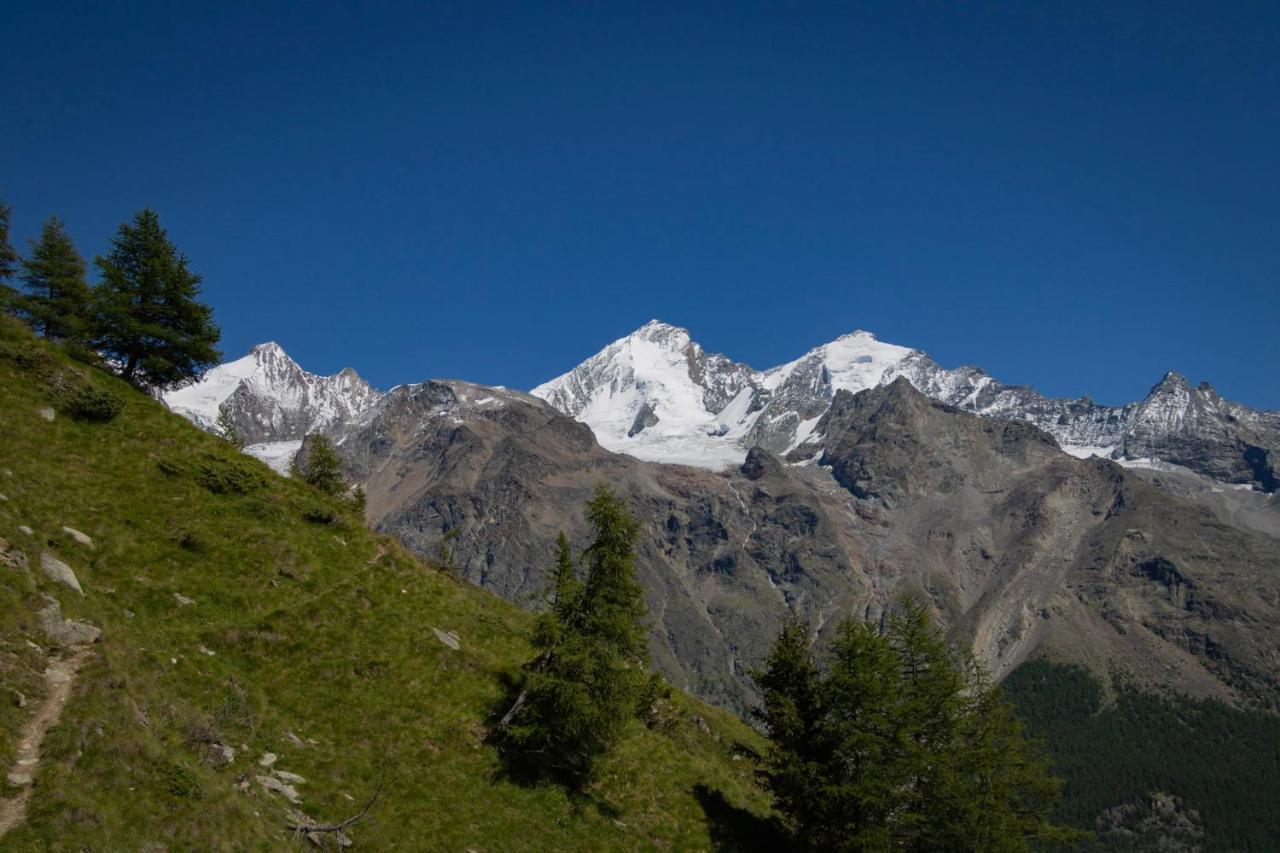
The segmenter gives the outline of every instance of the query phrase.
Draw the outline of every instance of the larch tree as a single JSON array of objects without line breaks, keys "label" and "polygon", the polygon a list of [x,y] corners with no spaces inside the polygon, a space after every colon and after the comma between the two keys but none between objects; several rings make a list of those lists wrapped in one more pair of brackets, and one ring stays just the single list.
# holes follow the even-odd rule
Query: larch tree
[{"label": "larch tree", "polygon": [[90,288],[86,279],[86,264],[74,245],[62,222],[55,216],[44,222],[39,239],[31,241],[30,256],[22,262],[22,281],[25,288],[19,310],[35,331],[48,339],[83,343],[89,335],[89,316]]},{"label": "larch tree", "polygon": [[95,259],[103,280],[94,290],[94,346],[119,363],[122,376],[131,382],[162,388],[196,378],[221,357],[216,347],[221,333],[213,321],[211,308],[199,300],[201,277],[189,269],[188,262],[169,239],[154,211],[147,207],[120,226],[108,253]]},{"label": "larch tree", "polygon": [[565,537],[558,539],[551,604],[538,620],[532,639],[537,655],[524,668],[518,696],[497,726],[497,741],[510,767],[521,775],[548,776],[578,789],[591,781],[601,758],[616,744],[637,711],[637,701],[645,685],[648,660],[642,589],[635,578],[634,547],[639,525],[612,492],[601,485],[586,507],[596,537],[585,553],[586,577],[580,580]]},{"label": "larch tree", "polygon": [[842,622],[822,664],[815,662],[805,630],[793,622],[782,629],[763,672],[756,677],[765,698],[761,716],[772,745],[765,761],[765,779],[798,848],[820,850],[925,850],[1023,851],[1036,842],[1070,842],[1075,836],[1049,820],[1060,789],[1040,751],[1024,737],[1011,707],[973,658],[956,659],[934,625],[924,604],[911,598],[900,603],[883,628],[850,618]]},{"label": "larch tree", "polygon": [[18,292],[8,284],[18,269],[22,260],[10,242],[10,228],[11,206],[0,199],[0,310],[11,311],[16,309],[19,297]]},{"label": "larch tree", "polygon": [[302,479],[320,491],[330,495],[337,496],[345,493],[347,486],[342,475],[342,462],[329,438],[320,434],[309,436],[307,450],[301,470]]}]

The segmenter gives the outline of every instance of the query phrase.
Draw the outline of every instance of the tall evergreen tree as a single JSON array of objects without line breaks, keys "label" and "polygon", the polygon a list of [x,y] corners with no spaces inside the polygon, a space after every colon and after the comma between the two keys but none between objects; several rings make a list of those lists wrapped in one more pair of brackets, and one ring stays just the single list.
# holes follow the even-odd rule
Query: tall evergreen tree
[{"label": "tall evergreen tree", "polygon": [[818,834],[822,825],[822,774],[819,770],[832,751],[819,727],[822,722],[821,684],[810,646],[807,623],[792,618],[784,626],[774,644],[764,670],[755,675],[765,701],[757,714],[771,741],[763,769],[778,810],[784,817],[789,829],[805,847],[820,846]]},{"label": "tall evergreen tree", "polygon": [[342,475],[342,463],[331,441],[324,435],[317,434],[309,437],[306,459],[301,471],[303,480],[324,493],[335,496],[343,493],[347,487]]},{"label": "tall evergreen tree", "polygon": [[895,830],[899,840],[917,849],[937,849],[934,836],[948,824],[937,817],[961,806],[954,801],[965,794],[955,776],[961,769],[956,765],[969,760],[957,736],[964,707],[965,680],[941,633],[933,625],[927,607],[917,598],[902,599],[889,618],[885,637],[898,662],[901,733],[904,745],[899,764],[903,776],[907,818]]},{"label": "tall evergreen tree", "polygon": [[578,578],[567,536],[562,530],[558,535],[556,546],[556,557],[553,576],[553,587],[551,610],[557,622],[567,624],[572,621],[577,610],[581,593],[581,584]]},{"label": "tall evergreen tree", "polygon": [[819,676],[805,634],[794,626],[785,627],[759,680],[765,698],[763,716],[771,742],[765,773],[777,807],[802,848],[826,850],[1025,850],[1033,840],[1064,841],[1071,838],[1047,819],[1058,794],[1058,783],[1049,776],[1045,759],[1024,739],[1011,709],[976,661],[957,662],[920,601],[906,600],[889,619],[885,631],[850,618],[842,623]]},{"label": "tall evergreen tree", "polygon": [[18,254],[10,243],[10,226],[11,206],[0,200],[0,310],[11,311],[17,307],[18,292],[8,284],[17,270],[21,260]]},{"label": "tall evergreen tree", "polygon": [[107,255],[94,259],[102,273],[102,282],[95,289],[94,312],[95,343],[98,349],[120,361],[123,378],[161,387],[192,379],[217,362],[221,354],[215,349],[221,333],[212,320],[212,309],[199,301],[201,277],[189,270],[187,259],[172,245],[155,212],[147,207],[120,226]]},{"label": "tall evergreen tree", "polygon": [[219,409],[215,425],[219,436],[238,449],[244,449],[246,442],[242,434],[236,425],[228,405],[224,403]]},{"label": "tall evergreen tree", "polygon": [[74,245],[62,222],[56,217],[51,217],[44,224],[39,239],[31,242],[30,256],[24,261],[22,278],[26,291],[19,309],[34,329],[48,339],[82,342],[88,333],[90,289],[86,279],[86,264]]},{"label": "tall evergreen tree", "polygon": [[634,574],[634,543],[639,527],[614,494],[602,486],[588,503],[588,517],[595,531],[595,539],[584,555],[588,567],[585,581],[579,582],[566,539],[558,539],[552,605],[539,619],[532,639],[538,654],[525,668],[518,697],[499,723],[498,741],[505,757],[517,772],[551,776],[578,788],[591,780],[599,761],[620,738],[629,719],[634,716],[648,663],[642,592]]}]

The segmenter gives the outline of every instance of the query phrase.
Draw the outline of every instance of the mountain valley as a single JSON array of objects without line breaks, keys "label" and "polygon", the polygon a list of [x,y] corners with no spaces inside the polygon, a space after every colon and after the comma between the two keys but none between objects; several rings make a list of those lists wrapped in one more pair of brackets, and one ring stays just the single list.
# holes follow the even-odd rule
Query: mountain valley
[{"label": "mountain valley", "polygon": [[[530,394],[448,380],[403,385],[375,397],[364,387],[344,405],[327,404],[314,424],[334,440],[352,481],[367,491],[369,523],[429,557],[447,549],[461,576],[524,606],[537,608],[548,586],[548,549],[558,530],[582,535],[582,501],[599,480],[618,488],[644,521],[640,569],[647,591],[655,662],[680,687],[743,714],[757,701],[750,675],[788,614],[806,617],[817,637],[849,611],[873,618],[904,591],[925,593],[956,641],[972,649],[1001,677],[1033,653],[1084,663],[1104,674],[1118,666],[1142,683],[1259,707],[1277,705],[1277,547],[1280,512],[1271,486],[1280,415],[1246,409],[1170,374],[1143,401],[1118,409],[1044,398],[1029,389],[1001,385],[974,368],[940,369],[924,354],[855,333],[763,374],[701,349],[684,331],[655,321]],[[233,423],[252,423],[254,440],[301,442],[302,419],[274,418],[276,386],[254,380],[222,394]],[[199,396],[201,384],[177,393]],[[274,368],[273,375],[311,375]]]}]

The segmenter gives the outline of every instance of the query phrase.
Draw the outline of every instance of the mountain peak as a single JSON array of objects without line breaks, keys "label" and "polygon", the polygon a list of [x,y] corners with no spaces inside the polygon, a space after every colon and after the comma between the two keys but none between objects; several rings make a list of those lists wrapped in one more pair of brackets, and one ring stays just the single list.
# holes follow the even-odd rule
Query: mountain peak
[{"label": "mountain peak", "polygon": [[689,333],[686,329],[669,324],[657,319],[652,319],[623,339],[624,341],[631,340],[638,340],[651,342],[673,347],[678,349],[688,345],[691,341]]},{"label": "mountain peak", "polygon": [[1174,371],[1167,371],[1160,381],[1152,388],[1148,396],[1156,395],[1160,393],[1177,392],[1189,392],[1191,388],[1190,383],[1186,377],[1179,373]]},{"label": "mountain peak", "polygon": [[878,340],[875,334],[869,331],[858,329],[840,336],[834,340],[838,341],[853,340],[876,341]]},{"label": "mountain peak", "polygon": [[269,341],[252,346],[248,354],[255,355],[282,356],[287,358],[288,356],[282,347],[276,341]]}]

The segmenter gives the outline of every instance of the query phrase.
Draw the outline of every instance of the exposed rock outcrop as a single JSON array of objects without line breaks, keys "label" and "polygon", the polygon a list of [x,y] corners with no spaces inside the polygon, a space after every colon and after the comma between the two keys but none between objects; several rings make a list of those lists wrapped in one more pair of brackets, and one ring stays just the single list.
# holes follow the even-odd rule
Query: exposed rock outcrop
[{"label": "exposed rock outcrop", "polygon": [[755,700],[749,669],[761,662],[784,617],[798,612],[821,638],[846,613],[875,619],[905,591],[925,595],[956,640],[972,646],[1000,676],[1037,649],[1048,647],[1103,670],[1126,666],[1136,678],[1194,693],[1272,707],[1280,697],[1277,604],[1264,579],[1280,572],[1274,540],[1222,524],[1207,511],[1173,498],[1109,461],[1077,459],[1060,451],[1053,438],[1029,423],[982,418],[930,399],[904,379],[859,394],[839,393],[813,430],[810,453],[785,464],[761,448],[752,451],[740,471],[726,472],[649,463],[603,450],[586,427],[529,395],[457,382],[432,382],[395,389],[355,425],[334,434],[352,478],[366,487],[370,520],[422,554],[435,555],[445,531],[463,576],[517,602],[536,605],[547,589],[551,544],[561,528],[579,543],[588,535],[581,505],[598,481],[612,484],[643,522],[638,569],[647,592],[655,661],[678,685],[742,711]]}]

